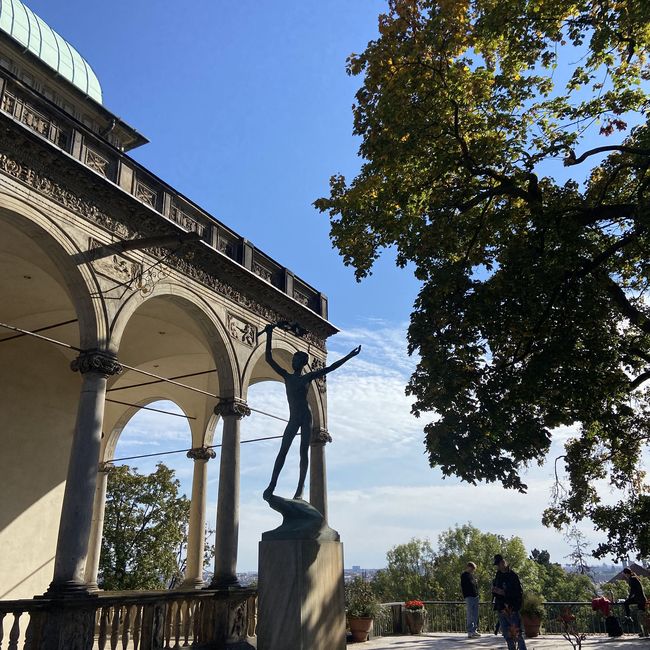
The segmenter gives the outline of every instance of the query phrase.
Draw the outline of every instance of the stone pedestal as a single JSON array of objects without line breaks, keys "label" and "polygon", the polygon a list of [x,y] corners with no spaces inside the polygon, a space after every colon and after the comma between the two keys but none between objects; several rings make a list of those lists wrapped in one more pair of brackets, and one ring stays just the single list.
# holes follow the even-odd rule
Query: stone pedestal
[{"label": "stone pedestal", "polygon": [[257,636],[258,640],[257,650],[346,650],[342,543],[335,541],[283,539],[259,542],[259,591]]}]

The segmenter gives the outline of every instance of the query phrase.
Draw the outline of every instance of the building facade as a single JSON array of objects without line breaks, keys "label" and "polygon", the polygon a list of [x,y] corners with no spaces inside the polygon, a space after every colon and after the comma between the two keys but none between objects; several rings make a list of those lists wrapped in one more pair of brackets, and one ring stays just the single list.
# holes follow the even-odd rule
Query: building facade
[{"label": "building facade", "polygon": [[[308,352],[310,369],[325,364],[327,338],[337,331],[328,321],[326,297],[132,159],[127,152],[146,143],[146,138],[103,107],[100,83],[86,60],[18,0],[0,2],[0,397],[0,549],[0,600],[26,598],[45,593],[50,597],[92,594],[96,587],[107,475],[121,431],[138,409],[160,399],[174,401],[187,416],[193,439],[188,461],[194,468],[186,588],[202,587],[203,537],[206,514],[206,469],[217,421],[224,420],[216,527],[215,589],[236,585],[239,508],[239,429],[250,411],[246,401],[249,387],[256,382],[279,379],[264,361],[264,336],[259,343],[256,336],[269,322],[288,321],[299,325],[300,336],[280,329],[274,340],[274,357],[288,368],[294,351]],[[325,383],[313,385],[309,398],[314,415],[309,501],[327,515],[324,446],[328,439]]]}]

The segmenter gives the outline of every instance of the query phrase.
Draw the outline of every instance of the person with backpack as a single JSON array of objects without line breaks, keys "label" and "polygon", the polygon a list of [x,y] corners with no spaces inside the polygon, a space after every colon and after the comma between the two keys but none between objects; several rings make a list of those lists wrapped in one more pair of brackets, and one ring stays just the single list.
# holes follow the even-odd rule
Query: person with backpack
[{"label": "person with backpack", "polygon": [[510,567],[502,555],[498,554],[494,556],[494,564],[497,568],[492,590],[495,610],[498,612],[500,628],[509,650],[528,650],[522,635],[522,629],[519,613],[523,599],[523,590],[518,575]]}]

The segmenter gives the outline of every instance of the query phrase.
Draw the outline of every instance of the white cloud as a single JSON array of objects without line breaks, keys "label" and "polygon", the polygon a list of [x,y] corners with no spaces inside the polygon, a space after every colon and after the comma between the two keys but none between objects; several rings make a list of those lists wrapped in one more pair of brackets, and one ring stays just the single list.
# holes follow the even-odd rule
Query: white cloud
[{"label": "white cloud", "polygon": [[[416,362],[406,354],[405,327],[393,327],[380,321],[339,333],[330,344],[330,363],[361,343],[363,352],[328,377],[329,430],[334,440],[327,448],[330,524],[340,532],[345,546],[346,565],[358,564],[367,568],[384,566],[386,550],[413,537],[429,537],[433,542],[442,530],[468,521],[485,531],[522,537],[528,549],[545,547],[558,562],[570,552],[561,535],[540,525],[541,514],[547,504],[553,475],[553,463],[531,468],[525,474],[530,491],[525,496],[494,485],[471,486],[454,479],[443,480],[440,471],[430,469],[423,443],[423,428],[427,418],[416,419],[410,412],[412,401],[403,391]],[[282,518],[262,501],[261,494],[267,484],[280,441],[273,440],[241,445],[241,487],[239,569],[254,570],[257,564],[257,547],[262,532],[279,526]],[[185,421],[149,411],[132,419],[118,445],[118,456],[124,451],[150,451],[189,446],[189,429]],[[275,381],[251,386],[248,401],[251,407],[286,418],[288,414],[283,385]],[[283,434],[284,422],[256,413],[242,421],[242,440]],[[298,445],[293,444],[276,492],[290,497],[294,493],[298,472]],[[175,468],[184,490],[190,495],[192,464],[183,454],[160,457],[167,464]],[[217,458],[208,464],[209,521],[214,527],[220,456],[217,448]],[[571,427],[557,430],[549,458],[562,454],[564,442],[575,433]],[[141,472],[155,465],[156,458],[139,463]],[[221,432],[217,429],[215,443],[221,442]],[[143,449],[143,441],[150,445],[150,450]],[[593,541],[593,533],[585,528]]]}]

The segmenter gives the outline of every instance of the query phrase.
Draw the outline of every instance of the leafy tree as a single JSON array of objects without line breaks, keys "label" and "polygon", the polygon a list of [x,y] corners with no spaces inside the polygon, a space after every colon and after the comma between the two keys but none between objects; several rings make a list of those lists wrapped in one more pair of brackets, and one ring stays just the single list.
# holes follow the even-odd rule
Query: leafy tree
[{"label": "leafy tree", "polygon": [[156,589],[165,588],[177,579],[180,572],[178,550],[186,541],[186,532],[191,502],[183,495],[178,495],[179,481],[173,477],[175,471],[158,462],[155,472],[149,475],[142,475],[127,465],[117,466],[110,471],[108,481],[99,580],[101,587],[107,590]]},{"label": "leafy tree", "polygon": [[523,542],[519,537],[506,538],[492,533],[485,533],[470,524],[467,524],[448,529],[439,535],[436,562],[435,577],[441,586],[445,599],[456,600],[462,597],[460,590],[460,576],[469,560],[477,565],[476,575],[481,601],[488,602],[492,600],[491,588],[496,571],[493,561],[495,554],[502,554],[520,577],[524,590],[539,593],[541,585],[539,576],[540,572],[538,565],[528,558]]},{"label": "leafy tree", "polygon": [[436,600],[441,598],[442,592],[434,576],[435,566],[435,554],[429,541],[413,538],[410,542],[395,546],[387,552],[387,567],[377,572],[372,583],[375,591],[382,602],[405,601],[414,599],[429,600]]},{"label": "leafy tree", "polygon": [[[421,284],[408,331],[409,350],[420,358],[406,391],[415,397],[413,412],[437,411],[440,416],[424,427],[430,464],[473,484],[486,480],[525,492],[522,469],[547,457],[555,427],[575,425],[576,436],[567,443],[563,458],[569,487],[558,492],[543,521],[559,528],[587,517],[608,536],[596,552],[621,557],[632,550],[650,557],[650,496],[639,461],[649,442],[650,310],[644,296],[650,280],[648,200],[650,133],[646,119],[650,14],[644,1],[584,0],[389,0],[387,13],[379,16],[379,37],[348,61],[348,73],[364,76],[354,109],[354,132],[361,137],[362,170],[350,184],[341,175],[332,177],[330,195],[314,204],[331,215],[331,239],[359,280],[368,275],[383,247],[396,247],[398,265],[411,267]],[[599,481],[607,480],[622,496],[619,504],[602,502]]]},{"label": "leafy tree", "polygon": [[530,558],[531,559],[539,564],[544,565],[548,565],[550,562],[550,553],[546,550],[539,550],[535,548],[531,551]]},{"label": "leafy tree", "polygon": [[541,593],[545,600],[555,602],[579,602],[590,601],[595,595],[595,585],[589,576],[584,574],[568,572],[559,564],[550,562],[542,565],[542,571],[540,572],[541,586]]}]

